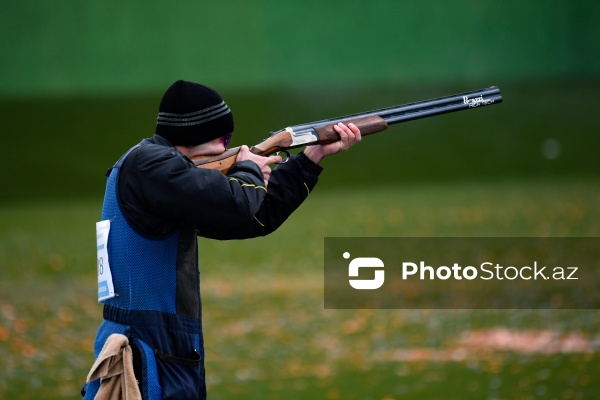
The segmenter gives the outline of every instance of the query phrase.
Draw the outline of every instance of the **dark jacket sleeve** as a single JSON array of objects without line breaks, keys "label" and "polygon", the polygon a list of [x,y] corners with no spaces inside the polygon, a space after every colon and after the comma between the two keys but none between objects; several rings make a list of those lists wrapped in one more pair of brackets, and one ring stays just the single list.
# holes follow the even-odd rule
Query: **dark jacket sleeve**
[{"label": "dark jacket sleeve", "polygon": [[273,171],[269,181],[267,193],[259,208],[251,220],[244,224],[228,227],[221,224],[202,224],[198,226],[198,235],[205,237],[219,239],[241,239],[266,235],[277,229],[300,205],[308,196],[315,186],[322,168],[308,159],[305,154],[301,153],[297,156],[290,156],[285,163],[279,164]]},{"label": "dark jacket sleeve", "polygon": [[215,170],[196,168],[192,162],[172,147],[157,145],[144,145],[131,152],[122,165],[119,180],[119,193],[126,218],[136,231],[147,237],[162,237],[173,232],[181,222],[193,222],[198,226],[220,226],[226,229],[236,229],[251,222],[259,211],[267,193],[261,171],[255,163],[247,161],[237,163],[230,169],[230,173],[226,176]]}]

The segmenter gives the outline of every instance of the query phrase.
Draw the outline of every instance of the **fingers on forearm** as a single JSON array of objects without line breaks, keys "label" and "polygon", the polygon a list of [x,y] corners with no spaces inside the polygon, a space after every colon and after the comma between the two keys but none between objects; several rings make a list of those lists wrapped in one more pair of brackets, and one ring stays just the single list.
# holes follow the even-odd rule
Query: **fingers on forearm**
[{"label": "fingers on forearm", "polygon": [[354,124],[349,122],[348,127],[354,134],[358,142],[359,141],[361,140],[361,134],[360,129]]}]

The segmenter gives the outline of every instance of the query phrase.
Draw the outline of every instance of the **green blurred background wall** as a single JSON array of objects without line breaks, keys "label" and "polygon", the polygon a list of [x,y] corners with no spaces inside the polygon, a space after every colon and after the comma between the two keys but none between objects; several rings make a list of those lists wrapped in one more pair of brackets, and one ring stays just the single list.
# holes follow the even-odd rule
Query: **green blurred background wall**
[{"label": "green blurred background wall", "polygon": [[599,4],[595,1],[485,1],[461,0],[446,2],[436,0],[414,1],[375,0],[371,1],[179,1],[170,3],[155,0],[126,2],[113,0],[87,2],[69,0],[65,1],[15,1],[3,5],[0,29],[3,40],[3,56],[0,86],[2,95],[77,94],[161,90],[173,80],[182,76],[233,89],[279,86],[338,84],[344,85],[460,81],[495,83],[499,79],[554,79],[597,76],[600,69],[597,41],[600,37]]},{"label": "green blurred background wall", "polygon": [[[270,131],[292,124],[497,85],[502,89],[505,101],[501,106],[410,123],[369,141],[358,151],[331,160],[326,186],[353,183],[373,184],[433,179],[475,179],[507,176],[597,174],[594,158],[598,140],[593,133],[598,126],[594,114],[600,71],[600,2],[590,0],[532,1],[459,0],[455,1],[216,1],[62,1],[13,1],[3,4],[0,20],[2,60],[0,64],[0,106],[5,142],[0,168],[11,171],[0,201],[43,196],[101,196],[103,172],[128,146],[152,134],[158,102],[163,91],[176,79],[194,80],[216,87],[226,97],[236,116],[235,144],[254,144]],[[373,177],[373,171],[388,170],[385,177]]]}]

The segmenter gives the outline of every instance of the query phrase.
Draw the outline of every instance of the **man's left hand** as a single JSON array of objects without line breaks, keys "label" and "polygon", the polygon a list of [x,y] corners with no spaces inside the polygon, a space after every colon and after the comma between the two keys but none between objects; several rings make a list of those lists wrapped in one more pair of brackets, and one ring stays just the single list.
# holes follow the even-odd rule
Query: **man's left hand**
[{"label": "man's left hand", "polygon": [[304,152],[309,159],[317,164],[319,164],[324,157],[348,150],[352,146],[361,141],[361,134],[359,129],[352,123],[346,125],[340,122],[333,127],[336,132],[340,135],[340,140],[336,142],[322,145],[310,146],[307,147]]}]

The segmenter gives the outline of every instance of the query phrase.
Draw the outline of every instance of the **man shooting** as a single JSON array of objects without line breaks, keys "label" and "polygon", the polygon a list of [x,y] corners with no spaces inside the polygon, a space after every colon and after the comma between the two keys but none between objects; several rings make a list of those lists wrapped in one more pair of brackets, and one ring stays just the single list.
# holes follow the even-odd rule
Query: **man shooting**
[{"label": "man shooting", "polygon": [[[319,164],[323,158],[347,150],[361,140],[361,131],[353,124],[338,123],[333,127],[341,139],[333,143],[311,146],[271,170],[270,165],[283,161],[278,155],[264,157],[252,153],[243,145],[235,162],[225,175],[216,170],[196,167],[191,158],[218,155],[226,150],[234,129],[232,113],[219,94],[211,88],[195,83],[179,80],[167,89],[160,103],[155,135],[133,147],[121,157],[109,172],[101,219],[108,222],[110,233],[106,235],[106,246],[112,282],[111,294],[101,299],[104,303],[104,319],[95,339],[95,354],[97,358],[110,347],[113,333],[123,335],[125,342],[114,347],[119,351],[131,348],[131,358],[123,351],[124,369],[128,369],[127,360],[131,360],[139,394],[145,399],[205,399],[204,356],[197,236],[221,240],[250,238],[269,234],[278,228],[303,202],[315,186],[322,169]],[[110,372],[91,374],[84,390],[86,399],[92,399],[111,382]]]}]

